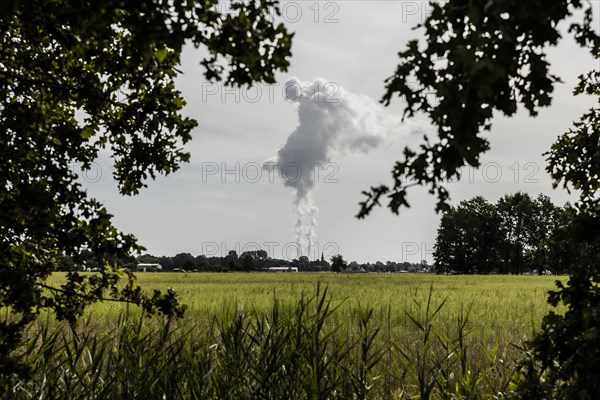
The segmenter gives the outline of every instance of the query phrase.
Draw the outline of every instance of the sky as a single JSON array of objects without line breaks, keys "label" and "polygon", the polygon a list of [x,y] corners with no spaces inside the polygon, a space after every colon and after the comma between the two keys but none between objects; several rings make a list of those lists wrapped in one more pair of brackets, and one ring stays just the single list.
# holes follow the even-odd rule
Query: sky
[{"label": "sky", "polygon": [[[191,154],[191,161],[169,177],[160,177],[135,197],[121,197],[111,177],[110,159],[101,159],[81,177],[90,195],[103,202],[114,216],[114,224],[124,232],[135,234],[151,255],[173,255],[183,252],[224,257],[229,250],[266,250],[272,258],[296,259],[300,242],[302,254],[312,259],[342,254],[345,259],[361,262],[389,261],[408,262],[431,261],[440,216],[435,213],[435,198],[420,187],[408,192],[411,207],[394,216],[386,207],[375,208],[365,220],[356,219],[362,191],[379,184],[391,184],[391,169],[406,145],[416,147],[431,128],[424,119],[398,121],[404,107],[400,98],[385,108],[377,103],[384,93],[384,80],[392,75],[398,62],[397,53],[405,48],[408,41],[422,35],[411,28],[427,17],[430,8],[425,1],[283,1],[283,19],[289,30],[295,32],[289,70],[277,74],[277,84],[234,89],[206,81],[198,64],[203,52],[190,46],[184,50],[178,88],[188,103],[182,113],[199,121],[186,148]],[[546,194],[559,206],[577,196],[551,187],[551,179],[545,171],[544,151],[593,104],[593,98],[571,95],[579,74],[600,66],[565,33],[565,39],[548,53],[552,71],[565,82],[556,85],[553,104],[533,119],[523,109],[511,118],[495,114],[491,131],[486,134],[493,149],[482,156],[482,168],[466,170],[462,180],[449,186],[453,205],[480,194],[493,203],[506,194],[522,191],[531,195]],[[599,1],[593,1],[595,21],[600,21]],[[561,28],[566,33],[567,22]]]}]

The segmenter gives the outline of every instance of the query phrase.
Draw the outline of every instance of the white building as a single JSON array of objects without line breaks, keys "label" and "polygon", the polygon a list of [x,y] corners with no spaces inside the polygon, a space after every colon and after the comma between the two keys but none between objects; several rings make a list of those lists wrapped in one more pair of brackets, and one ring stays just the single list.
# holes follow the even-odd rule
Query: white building
[{"label": "white building", "polygon": [[158,263],[138,263],[136,267],[136,271],[139,272],[157,272],[162,271],[162,265]]},{"label": "white building", "polygon": [[270,272],[298,272],[298,268],[296,267],[271,267],[267,269]]}]

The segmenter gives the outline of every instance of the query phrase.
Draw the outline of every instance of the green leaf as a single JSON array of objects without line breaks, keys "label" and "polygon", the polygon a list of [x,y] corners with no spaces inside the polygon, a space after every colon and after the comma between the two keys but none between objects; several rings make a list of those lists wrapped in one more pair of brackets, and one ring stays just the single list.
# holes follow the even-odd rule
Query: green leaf
[{"label": "green leaf", "polygon": [[95,135],[95,131],[91,126],[87,126],[83,128],[81,132],[81,137],[86,140],[90,138]]},{"label": "green leaf", "polygon": [[162,63],[168,54],[168,50],[164,48],[160,49],[155,52],[155,56],[156,60],[160,63]]}]

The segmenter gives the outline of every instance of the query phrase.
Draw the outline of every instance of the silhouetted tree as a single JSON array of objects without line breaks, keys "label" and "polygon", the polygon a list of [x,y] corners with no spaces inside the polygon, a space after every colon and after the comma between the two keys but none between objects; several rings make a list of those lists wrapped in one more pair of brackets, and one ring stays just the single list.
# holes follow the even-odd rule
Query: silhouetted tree
[{"label": "silhouetted tree", "polygon": [[255,258],[252,253],[244,252],[246,253],[242,253],[241,257],[240,257],[242,269],[247,272],[252,271],[256,269],[256,263]]},{"label": "silhouetted tree", "polygon": [[173,269],[181,269],[190,270],[196,268],[196,259],[189,253],[179,253],[173,257]]},{"label": "silhouetted tree", "polygon": [[536,269],[536,249],[552,237],[558,226],[561,209],[553,204],[546,196],[541,195],[535,200],[525,193],[503,196],[494,206],[481,197],[476,197],[470,200],[461,202],[457,207],[452,207],[442,215],[436,239],[434,255],[437,273],[477,273],[481,274],[494,273],[512,273],[517,274]]},{"label": "silhouetted tree", "polygon": [[342,271],[343,270],[345,271],[347,267],[347,263],[344,259],[342,255],[338,254],[332,257],[331,262],[331,270],[338,273]]}]

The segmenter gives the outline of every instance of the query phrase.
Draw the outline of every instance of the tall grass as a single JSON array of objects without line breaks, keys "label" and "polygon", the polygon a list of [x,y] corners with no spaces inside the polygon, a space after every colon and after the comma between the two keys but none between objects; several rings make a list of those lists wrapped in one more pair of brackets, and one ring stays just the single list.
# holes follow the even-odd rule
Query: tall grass
[{"label": "tall grass", "polygon": [[[91,315],[78,326],[57,323],[49,317],[32,327],[20,355],[33,365],[33,376],[27,380],[15,380],[4,397],[14,399],[298,399],[463,399],[502,398],[513,375],[515,363],[502,355],[502,345],[498,339],[491,344],[474,336],[470,317],[473,311],[468,305],[454,315],[454,323],[450,325],[447,318],[441,319],[449,301],[436,297],[436,290],[427,290],[425,299],[415,295],[399,318],[388,305],[386,318],[377,318],[376,309],[342,301],[333,296],[330,289],[317,285],[317,290],[301,291],[294,304],[283,304],[275,295],[268,310],[245,307],[225,308],[209,317],[176,321],[166,318],[149,320],[125,309],[110,323],[96,319]],[[394,324],[405,319],[407,324]]]},{"label": "tall grass", "polygon": [[[270,312],[275,297],[283,309],[294,308],[302,293],[312,293],[317,283],[326,286],[336,304],[343,301],[339,310],[332,317],[342,323],[351,320],[356,328],[359,316],[355,311],[362,304],[373,308],[373,319],[382,325],[387,323],[388,316],[394,330],[413,328],[407,313],[419,313],[415,298],[421,305],[426,303],[430,285],[435,287],[431,300],[437,303],[446,300],[445,306],[437,317],[439,324],[453,327],[455,318],[467,304],[472,304],[470,319],[471,327],[482,341],[492,343],[499,338],[507,342],[518,342],[531,336],[532,327],[537,327],[549,309],[546,299],[547,291],[554,288],[555,277],[541,276],[440,276],[425,274],[336,274],[301,273],[294,274],[242,273],[139,273],[138,278],[141,286],[149,290],[173,287],[180,296],[182,302],[189,306],[186,312],[187,318],[199,322],[208,323],[210,318],[226,313],[234,313],[240,308],[248,312]],[[95,304],[89,311],[96,320],[111,323],[123,309],[111,304]],[[50,284],[59,285],[65,278],[59,274],[53,274]],[[131,313],[137,312],[132,308]]]}]

